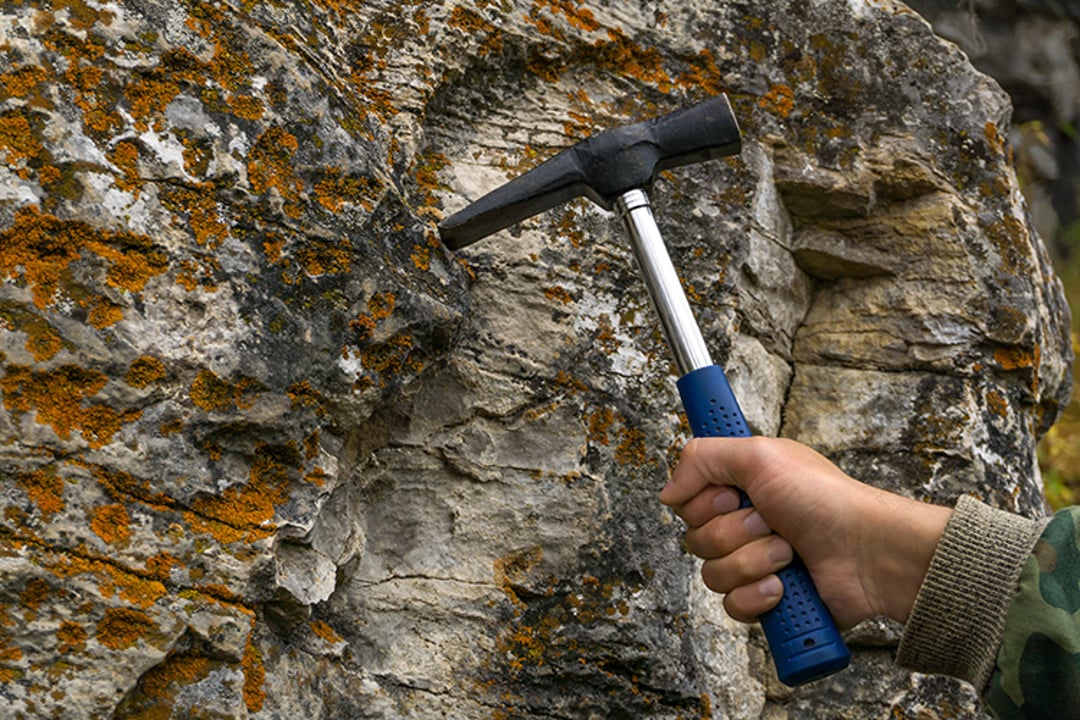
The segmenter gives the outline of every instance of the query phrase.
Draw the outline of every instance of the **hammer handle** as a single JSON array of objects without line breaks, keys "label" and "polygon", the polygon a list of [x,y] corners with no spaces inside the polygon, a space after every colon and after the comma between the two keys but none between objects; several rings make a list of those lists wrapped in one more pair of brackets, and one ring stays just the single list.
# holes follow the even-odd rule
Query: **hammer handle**
[{"label": "hammer handle", "polygon": [[[797,554],[788,566],[777,573],[783,584],[783,595],[778,605],[759,618],[773,656],[779,679],[786,685],[797,686],[829,675],[846,667],[850,661],[850,654],[832,617],[817,591],[809,572]],[[694,437],[747,437],[751,434],[734,395],[722,369],[714,364],[693,371],[680,378],[677,384]],[[751,507],[750,499],[740,489],[741,507]]]}]

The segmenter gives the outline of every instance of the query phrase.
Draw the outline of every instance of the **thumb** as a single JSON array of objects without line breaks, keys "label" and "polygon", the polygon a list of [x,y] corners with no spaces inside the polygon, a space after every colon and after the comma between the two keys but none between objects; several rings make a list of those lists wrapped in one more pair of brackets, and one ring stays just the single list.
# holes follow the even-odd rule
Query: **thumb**
[{"label": "thumb", "polygon": [[751,437],[729,438],[712,437],[692,439],[684,448],[679,462],[669,481],[660,493],[660,502],[670,506],[681,506],[710,485],[730,485],[746,490],[747,470],[751,466],[753,457],[757,454],[758,438]]}]

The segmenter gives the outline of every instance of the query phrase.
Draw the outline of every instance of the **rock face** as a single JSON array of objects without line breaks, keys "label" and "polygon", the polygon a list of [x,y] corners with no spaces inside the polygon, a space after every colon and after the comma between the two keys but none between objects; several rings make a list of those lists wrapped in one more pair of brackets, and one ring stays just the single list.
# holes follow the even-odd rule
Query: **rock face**
[{"label": "rock face", "polygon": [[1068,394],[1067,310],[1025,212],[1009,161],[1007,97],[906,7],[883,0],[616,3],[524,2],[96,2],[6,3],[0,28],[0,319],[2,502],[0,529],[0,716],[87,718],[681,718],[981,717],[973,691],[955,680],[906,674],[891,665],[895,628],[874,623],[853,631],[854,668],[794,693],[777,685],[757,631],[729,621],[680,546],[681,525],[654,499],[688,432],[678,413],[672,366],[618,227],[599,209],[575,202],[451,256],[438,242],[436,220],[584,135],[728,92],[745,132],[742,156],[668,173],[654,190],[657,213],[717,361],[724,364],[754,428],[810,442],[864,480],[935,502],[970,492],[1013,511],[1043,513],[1033,448]]},{"label": "rock face", "polygon": [[932,23],[936,33],[958,44],[977,68],[997,80],[1012,97],[1015,111],[1010,139],[1017,152],[1018,175],[1023,183],[1025,196],[1039,234],[1063,257],[1068,258],[1074,249],[1080,216],[1080,149],[1074,132],[1080,118],[1080,5],[1066,0],[978,0],[963,4],[947,0],[911,0],[909,4]]}]

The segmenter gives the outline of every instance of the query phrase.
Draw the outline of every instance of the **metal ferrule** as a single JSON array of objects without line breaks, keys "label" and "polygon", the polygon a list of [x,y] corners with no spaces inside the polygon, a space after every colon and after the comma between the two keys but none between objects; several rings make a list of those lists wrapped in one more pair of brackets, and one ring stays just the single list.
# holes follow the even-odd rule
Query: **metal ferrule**
[{"label": "metal ferrule", "polygon": [[631,190],[618,197],[614,203],[615,209],[625,226],[631,239],[631,244],[647,289],[674,357],[680,376],[713,364],[708,350],[653,216],[647,192],[641,190]]}]

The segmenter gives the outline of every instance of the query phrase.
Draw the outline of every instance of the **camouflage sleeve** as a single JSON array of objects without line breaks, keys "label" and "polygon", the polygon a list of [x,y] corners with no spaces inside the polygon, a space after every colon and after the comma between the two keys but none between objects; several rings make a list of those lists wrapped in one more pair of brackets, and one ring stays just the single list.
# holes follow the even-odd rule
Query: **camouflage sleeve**
[{"label": "camouflage sleeve", "polygon": [[1024,565],[1019,582],[1019,589],[1009,606],[1001,644],[987,694],[987,703],[992,714],[1000,720],[1027,718],[1068,718],[1080,715],[1080,507],[1058,511],[1046,527]]}]

